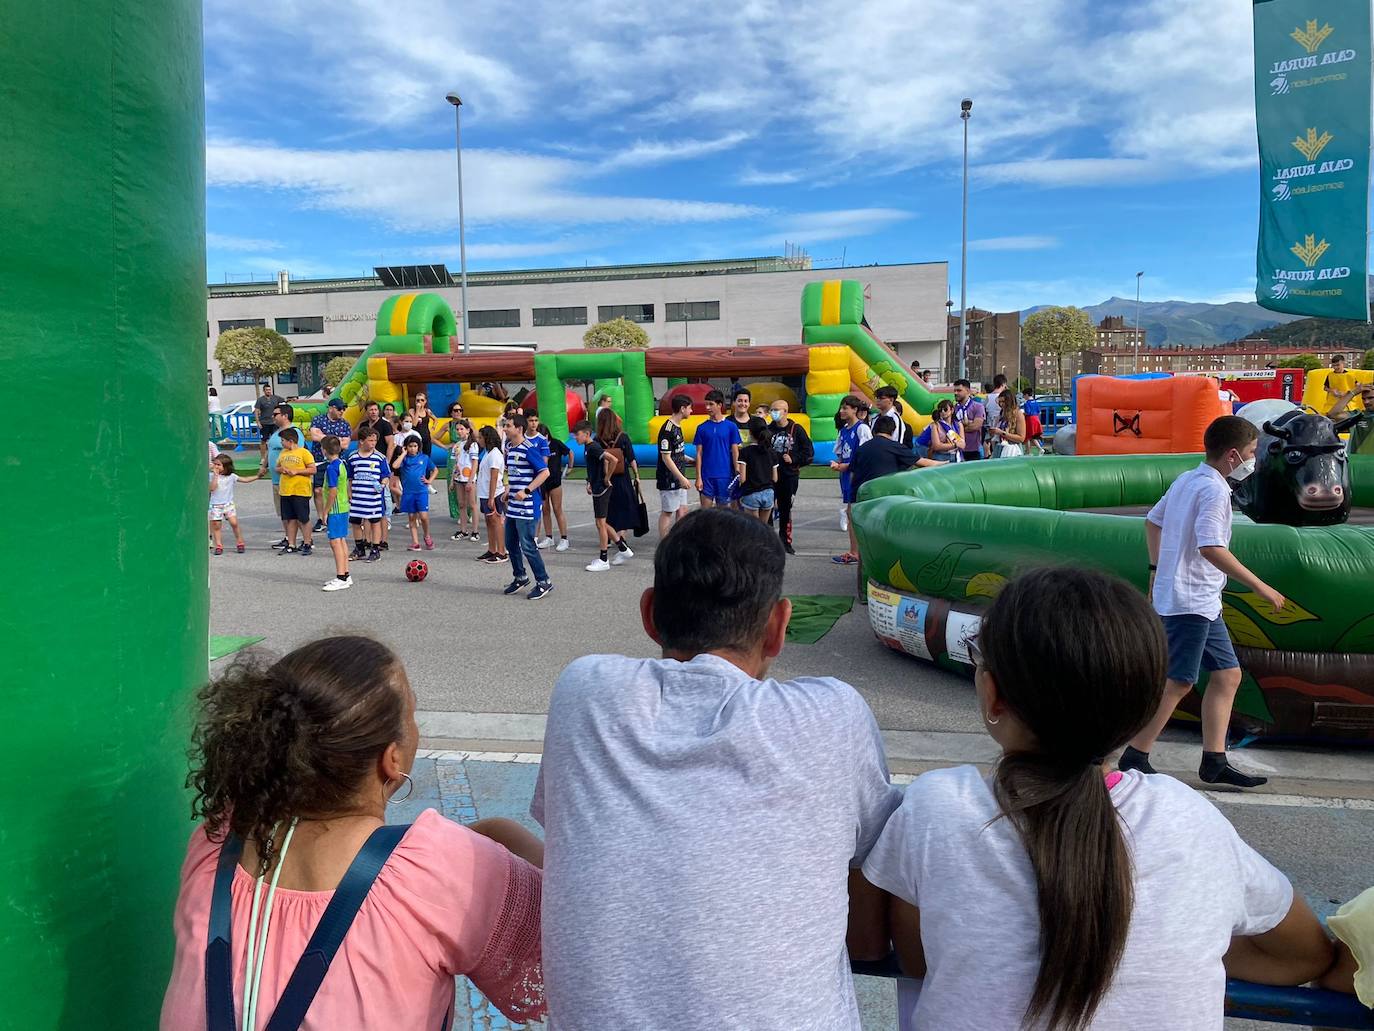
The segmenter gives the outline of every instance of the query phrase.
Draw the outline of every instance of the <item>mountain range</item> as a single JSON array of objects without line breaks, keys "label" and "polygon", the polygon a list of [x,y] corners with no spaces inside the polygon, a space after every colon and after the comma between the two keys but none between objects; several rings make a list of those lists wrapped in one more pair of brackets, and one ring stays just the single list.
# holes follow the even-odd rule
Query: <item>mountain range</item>
[{"label": "mountain range", "polygon": [[[1147,346],[1205,346],[1225,343],[1274,326],[1296,321],[1302,317],[1270,311],[1253,302],[1231,302],[1220,304],[1168,300],[1164,301],[1141,301],[1140,306],[1140,322]],[[1129,298],[1113,297],[1103,302],[1082,308],[1096,323],[1108,316],[1123,315],[1127,327],[1134,327],[1136,318],[1136,302]],[[1045,306],[1041,305],[1024,311],[1022,318]]]}]

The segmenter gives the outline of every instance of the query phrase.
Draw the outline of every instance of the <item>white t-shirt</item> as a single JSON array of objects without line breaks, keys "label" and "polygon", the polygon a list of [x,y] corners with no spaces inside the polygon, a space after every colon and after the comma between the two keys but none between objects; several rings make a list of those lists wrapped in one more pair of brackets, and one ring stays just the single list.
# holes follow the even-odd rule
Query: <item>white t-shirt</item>
[{"label": "white t-shirt", "polygon": [[1224,477],[1204,462],[1195,469],[1180,476],[1146,516],[1148,520],[1161,528],[1161,539],[1152,599],[1156,612],[1162,616],[1195,614],[1214,620],[1222,614],[1221,594],[1226,584],[1227,576],[1205,559],[1198,549],[1210,546],[1229,547],[1232,527],[1231,490]]},{"label": "white t-shirt", "polygon": [[[928,973],[900,1016],[902,1030],[973,1031],[1019,1027],[1039,968],[1037,893],[1031,861],[1014,826],[1000,815],[988,778],[971,765],[929,772],[915,779],[862,868],[872,883],[918,907]],[[1134,866],[1135,904],[1122,961],[1090,1027],[1096,1031],[1217,1031],[1223,1024],[1225,976],[1222,960],[1233,934],[1258,934],[1276,927],[1292,905],[1293,889],[1286,877],[1241,840],[1226,818],[1206,799],[1173,777],[1129,772],[1111,790]]]},{"label": "white t-shirt", "polygon": [[705,653],[687,662],[605,655],[579,657],[565,669],[554,688],[531,812],[546,830],[542,931],[550,1031],[611,1029],[859,1031],[860,1022],[845,945],[848,871],[865,857],[902,795],[889,780],[880,733],[868,706],[853,688],[835,679],[756,680],[723,658]]},{"label": "white t-shirt", "polygon": [[470,441],[466,443],[456,442],[450,448],[450,454],[454,475],[457,482],[467,483],[471,480],[474,468],[475,461],[480,449],[476,443]]},{"label": "white t-shirt", "polygon": [[493,469],[498,472],[496,497],[502,497],[506,492],[506,488],[504,476],[505,462],[504,456],[500,450],[491,447],[484,453],[479,464],[477,484],[477,496],[479,500],[490,500],[491,473]]},{"label": "white t-shirt", "polygon": [[232,504],[234,500],[234,485],[238,479],[237,474],[218,475],[216,490],[210,491],[209,502],[210,506]]}]

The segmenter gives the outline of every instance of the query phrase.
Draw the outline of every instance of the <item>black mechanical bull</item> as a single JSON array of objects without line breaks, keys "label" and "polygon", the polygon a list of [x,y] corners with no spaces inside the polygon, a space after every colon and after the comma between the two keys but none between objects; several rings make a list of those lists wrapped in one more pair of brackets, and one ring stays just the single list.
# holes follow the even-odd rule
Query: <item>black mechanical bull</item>
[{"label": "black mechanical bull", "polygon": [[1351,505],[1351,487],[1345,445],[1337,435],[1363,418],[1363,413],[1335,422],[1325,417],[1294,410],[1264,424],[1256,449],[1256,470],[1238,485],[1234,495],[1242,511],[1256,523],[1277,523],[1298,526],[1314,526],[1344,523],[1348,518]]}]

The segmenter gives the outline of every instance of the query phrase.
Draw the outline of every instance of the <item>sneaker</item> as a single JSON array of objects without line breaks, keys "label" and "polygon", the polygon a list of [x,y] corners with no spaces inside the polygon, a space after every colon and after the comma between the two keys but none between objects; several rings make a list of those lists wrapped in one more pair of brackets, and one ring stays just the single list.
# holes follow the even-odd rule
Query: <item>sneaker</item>
[{"label": "sneaker", "polygon": [[548,581],[544,581],[536,584],[527,596],[527,600],[538,600],[550,593],[553,589],[552,583]]},{"label": "sneaker", "polygon": [[474,530],[469,536],[469,540],[473,542],[480,542],[481,538],[480,534]]},{"label": "sneaker", "polygon": [[428,488],[430,495],[437,495],[438,491],[434,486],[430,485]]},{"label": "sneaker", "polygon": [[389,551],[389,541],[383,541],[379,543],[379,547],[381,551]]},{"label": "sneaker", "polygon": [[271,545],[271,548],[275,550],[280,550],[286,548],[288,545],[288,541],[286,538],[282,538]]},{"label": "sneaker", "polygon": [[1261,776],[1250,776],[1232,766],[1223,758],[1219,763],[1211,762],[1204,758],[1198,772],[1199,777],[1204,783],[1224,785],[1240,788],[1253,788],[1267,784],[1268,778]]},{"label": "sneaker", "polygon": [[791,555],[796,555],[796,552],[791,543],[784,542],[784,549],[786,554]]},{"label": "sneaker", "polygon": [[425,550],[434,550],[434,545],[433,538],[429,536],[425,536],[423,539]]},{"label": "sneaker", "polygon": [[222,555],[224,550],[222,546],[217,546],[213,548],[213,553],[217,556]]},{"label": "sneaker", "polygon": [[483,561],[489,564],[501,564],[507,562],[509,559],[508,555],[503,555],[494,553],[490,553]]},{"label": "sneaker", "polygon": [[570,542],[568,538],[564,537],[559,540],[555,550],[559,552],[564,552],[570,549]]},{"label": "sneaker", "polygon": [[244,554],[246,550],[244,542],[238,542],[235,547],[238,554]]},{"label": "sneaker", "polygon": [[851,553],[846,553],[836,556],[832,556],[832,561],[838,564],[847,565],[858,564],[859,558]]},{"label": "sneaker", "polygon": [[422,550],[421,546],[416,543],[412,543],[407,547],[407,551],[413,552],[417,552]]},{"label": "sneaker", "polygon": [[461,531],[451,534],[450,540],[455,541],[463,541],[468,539],[468,535]]},{"label": "sneaker", "polygon": [[622,550],[617,548],[617,554],[622,556],[626,559],[634,558],[634,552],[627,546]]},{"label": "sneaker", "polygon": [[365,556],[367,551],[366,546],[360,543],[357,543],[350,555],[351,560],[362,560]]},{"label": "sneaker", "polygon": [[510,595],[517,593],[525,587],[529,585],[530,581],[528,577],[524,578],[515,578],[503,589],[503,594]]},{"label": "sneaker", "polygon": [[538,550],[546,550],[553,542],[552,537],[538,537],[535,541],[535,545]]},{"label": "sneaker", "polygon": [[309,556],[313,554],[313,545],[310,543],[306,543],[301,545],[299,552],[302,556]]},{"label": "sneaker", "polygon": [[599,557],[585,567],[586,571],[597,572],[607,571],[611,569],[611,564],[605,560]]},{"label": "sneaker", "polygon": [[374,562],[380,560],[380,550],[375,547],[370,549],[367,555],[363,558],[363,561]]},{"label": "sneaker", "polygon": [[615,565],[617,566],[625,564],[628,560],[627,555],[632,555],[632,553],[626,552],[621,552],[617,551],[611,561],[611,565]]},{"label": "sneaker", "polygon": [[322,588],[323,591],[330,592],[342,590],[350,588],[353,584],[352,578],[346,579],[341,579],[336,577],[325,584]]},{"label": "sneaker", "polygon": [[494,557],[495,553],[488,550],[475,558],[475,561],[484,562]]},{"label": "sneaker", "polygon": [[319,533],[325,531],[325,525],[322,520],[317,519],[312,528],[312,533]]},{"label": "sneaker", "polygon": [[386,529],[389,530],[392,528],[392,520],[388,517],[385,521],[386,525]]},{"label": "sneaker", "polygon": [[281,549],[277,554],[281,555],[293,554],[297,553],[297,549],[289,545],[287,545]]}]

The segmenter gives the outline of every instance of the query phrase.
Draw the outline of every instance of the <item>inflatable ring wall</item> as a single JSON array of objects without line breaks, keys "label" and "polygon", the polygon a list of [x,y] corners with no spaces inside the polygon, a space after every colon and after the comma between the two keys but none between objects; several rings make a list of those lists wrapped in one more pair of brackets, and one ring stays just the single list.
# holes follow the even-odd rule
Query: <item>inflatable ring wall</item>
[{"label": "inflatable ring wall", "polygon": [[51,0],[5,4],[0,44],[0,180],[0,270],[0,358],[6,371],[42,396],[78,399],[61,421],[84,442],[81,462],[59,461],[15,439],[0,464],[0,497],[50,499],[42,539],[7,551],[0,628],[6,643],[3,737],[8,769],[0,789],[3,836],[0,859],[0,1025],[25,1029],[155,1028],[172,958],[172,908],[192,824],[185,783],[190,697],[207,676],[206,423],[202,339],[206,314],[202,4],[194,0]]},{"label": "inflatable ring wall", "polygon": [[[1199,464],[1198,454],[1093,457],[1046,457],[965,463],[895,475],[865,484],[853,513],[875,633],[885,644],[954,670],[969,671],[966,639],[977,630],[982,611],[1006,581],[1033,566],[1063,564],[1099,568],[1147,590],[1148,574],[1143,518],[1081,511],[1154,504],[1178,475]],[[1232,549],[1240,560],[1289,599],[1277,615],[1250,592],[1228,583],[1222,610],[1245,673],[1236,705],[1236,718],[1250,732],[1264,737],[1374,742],[1374,528],[1349,525],[1303,528],[1242,522],[1234,525]],[[1355,505],[1374,506],[1374,458],[1350,458]]]}]

